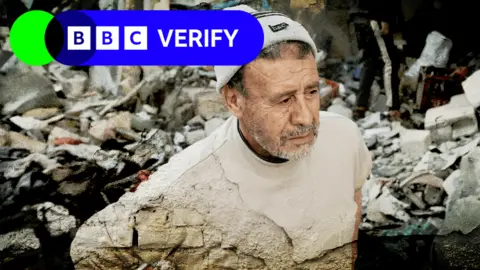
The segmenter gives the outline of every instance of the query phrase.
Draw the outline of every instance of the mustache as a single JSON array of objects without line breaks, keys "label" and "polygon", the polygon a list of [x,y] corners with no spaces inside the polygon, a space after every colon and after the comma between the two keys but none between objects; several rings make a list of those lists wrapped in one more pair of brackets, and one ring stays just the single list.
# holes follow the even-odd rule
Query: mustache
[{"label": "mustache", "polygon": [[282,134],[281,138],[283,139],[287,139],[291,137],[295,137],[298,136],[303,135],[310,132],[314,132],[314,135],[316,135],[318,131],[318,126],[314,124],[310,125],[305,125],[297,126],[295,130],[294,131],[283,134]]}]

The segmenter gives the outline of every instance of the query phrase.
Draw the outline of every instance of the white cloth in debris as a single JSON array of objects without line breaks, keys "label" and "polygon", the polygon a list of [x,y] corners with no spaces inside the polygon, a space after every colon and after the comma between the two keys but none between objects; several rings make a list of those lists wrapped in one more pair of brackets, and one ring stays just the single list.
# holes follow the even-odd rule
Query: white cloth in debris
[{"label": "white cloth in debris", "polygon": [[[208,137],[194,144],[174,157],[157,175],[163,175],[161,182],[165,189],[191,177],[198,178],[198,174],[217,175],[217,173],[208,171],[212,165],[203,168],[203,163],[208,163],[212,156],[219,162],[224,171],[224,179],[238,185],[239,195],[246,206],[257,213],[267,217],[285,230],[294,246],[292,259],[299,263],[319,256],[325,251],[339,247],[352,241],[355,225],[355,215],[357,208],[354,198],[355,190],[359,190],[370,173],[372,162],[370,154],[355,123],[345,117],[329,112],[320,112],[320,123],[318,137],[311,155],[301,160],[282,163],[270,163],[261,159],[251,151],[241,138],[237,128],[237,119],[233,116]],[[144,183],[136,193],[144,200],[148,200],[148,194],[158,194],[160,187],[152,180]],[[238,211],[234,208],[225,211]]]},{"label": "white cloth in debris", "polygon": [[[276,43],[284,41],[301,41],[310,45],[315,55],[317,51],[316,46],[313,40],[306,29],[300,24],[292,20],[283,14],[275,12],[259,12],[246,5],[241,5],[225,9],[226,10],[240,10],[245,11],[257,17],[263,29],[264,35],[264,41],[263,48],[265,48]],[[241,67],[242,66],[215,66],[216,82],[216,88],[219,93],[223,88]]]}]

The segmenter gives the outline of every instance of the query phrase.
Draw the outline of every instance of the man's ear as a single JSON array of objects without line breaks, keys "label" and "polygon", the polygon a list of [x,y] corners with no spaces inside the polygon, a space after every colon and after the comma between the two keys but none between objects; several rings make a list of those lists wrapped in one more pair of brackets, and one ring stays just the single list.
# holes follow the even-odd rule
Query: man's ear
[{"label": "man's ear", "polygon": [[242,117],[244,106],[245,100],[245,96],[244,96],[237,90],[233,88],[228,86],[224,86],[221,91],[224,101],[229,110],[235,117],[240,118]]}]

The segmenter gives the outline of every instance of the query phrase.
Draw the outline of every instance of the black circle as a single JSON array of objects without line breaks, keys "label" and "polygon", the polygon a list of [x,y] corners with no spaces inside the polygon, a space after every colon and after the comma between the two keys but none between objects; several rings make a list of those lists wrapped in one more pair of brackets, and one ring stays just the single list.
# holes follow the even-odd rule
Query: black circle
[{"label": "black circle", "polygon": [[46,48],[52,57],[55,58],[59,55],[63,47],[64,43],[64,32],[60,23],[56,18],[53,18],[49,23],[46,30],[45,39]]}]

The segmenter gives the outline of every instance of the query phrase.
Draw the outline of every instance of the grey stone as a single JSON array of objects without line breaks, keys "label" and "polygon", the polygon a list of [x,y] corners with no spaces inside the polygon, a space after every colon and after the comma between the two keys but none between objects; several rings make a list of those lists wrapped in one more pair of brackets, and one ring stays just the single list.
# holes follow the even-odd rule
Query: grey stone
[{"label": "grey stone", "polygon": [[0,104],[4,106],[2,110],[2,114],[23,113],[32,109],[42,107],[58,107],[62,105],[58,99],[54,90],[51,82],[43,76],[31,72],[23,74],[8,75],[0,80]]},{"label": "grey stone", "polygon": [[131,125],[132,129],[139,131],[144,131],[149,130],[153,128],[156,122],[154,118],[149,115],[144,111],[141,112],[136,114],[131,115]]},{"label": "grey stone", "polygon": [[189,145],[194,144],[194,143],[203,139],[207,136],[204,130],[197,130],[189,132],[186,135],[186,140]]},{"label": "grey stone", "polygon": [[375,136],[363,136],[363,139],[366,145],[369,149],[373,147],[377,142],[377,137]]},{"label": "grey stone", "polygon": [[205,122],[205,121],[201,116],[197,115],[196,116],[187,121],[187,125],[192,125],[199,124],[203,126],[204,126]]},{"label": "grey stone", "polygon": [[174,137],[173,141],[175,145],[178,145],[185,142],[186,140],[185,136],[178,132],[177,131],[174,135]]},{"label": "grey stone", "polygon": [[55,205],[49,201],[44,203],[33,206],[37,211],[37,215],[39,220],[43,220],[46,222],[46,226],[51,236],[57,237],[58,236],[69,233],[76,229],[76,220],[74,216],[70,215],[68,210],[64,207],[59,205]]},{"label": "grey stone", "polygon": [[430,131],[422,130],[407,130],[401,134],[401,148],[404,153],[414,156],[420,156],[424,155],[424,153],[428,151],[428,147],[432,144],[431,138]]},{"label": "grey stone", "polygon": [[452,127],[452,138],[455,139],[464,136],[472,135],[478,132],[478,124],[476,119],[475,112],[474,108],[470,106],[462,106],[460,107],[449,104],[441,106],[432,108],[427,110],[425,118],[425,128],[429,130],[433,130],[450,126]]},{"label": "grey stone", "polygon": [[90,82],[90,86],[93,90],[97,90],[97,91],[109,93],[115,96],[118,95],[118,86],[116,82],[116,79],[113,73],[115,67],[99,66],[91,66],[89,72]]},{"label": "grey stone", "polygon": [[378,127],[381,125],[381,115],[378,111],[377,113],[370,114],[363,119],[362,120],[361,127],[364,129],[369,129],[373,128]]},{"label": "grey stone", "polygon": [[21,229],[23,230],[13,231],[6,234],[0,235],[0,252],[5,252],[14,255],[20,255],[27,252],[38,250],[40,247],[40,243],[39,239],[35,235],[34,229]]},{"label": "grey stone", "polygon": [[384,188],[382,195],[369,204],[367,208],[367,219],[379,223],[384,223],[388,220],[385,215],[392,216],[404,222],[407,222],[411,219],[409,215],[405,212],[405,208],[409,207],[409,205],[401,201],[396,198],[389,192]]},{"label": "grey stone", "polygon": [[424,198],[425,202],[429,204],[430,205],[439,205],[442,201],[444,192],[442,189],[427,185],[426,190],[425,188]]}]

